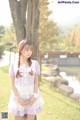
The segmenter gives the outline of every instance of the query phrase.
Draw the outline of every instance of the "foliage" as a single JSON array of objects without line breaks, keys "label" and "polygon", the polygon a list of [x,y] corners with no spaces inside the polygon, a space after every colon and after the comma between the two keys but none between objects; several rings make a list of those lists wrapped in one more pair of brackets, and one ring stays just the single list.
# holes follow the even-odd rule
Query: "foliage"
[{"label": "foliage", "polygon": [[0,44],[0,59],[4,53],[4,45],[2,44]]},{"label": "foliage", "polygon": [[80,26],[75,26],[71,28],[71,30],[66,37],[65,41],[64,41],[67,51],[71,51],[75,52],[76,51],[80,51]]},{"label": "foliage", "polygon": [[4,26],[1,25],[0,28],[0,41],[3,36],[4,34]]},{"label": "foliage", "polygon": [[1,58],[4,52],[4,46],[2,40],[3,35],[4,37],[4,26],[1,25],[0,28],[0,58]]},{"label": "foliage", "polygon": [[5,49],[6,50],[10,50],[11,49],[16,50],[13,48],[16,48],[17,44],[16,38],[15,31],[13,24],[10,24],[10,26],[4,28],[4,37],[3,35],[2,40],[5,46],[6,46]]},{"label": "foliage", "polygon": [[49,2],[48,4],[48,0],[43,0],[45,1],[41,0],[40,1],[40,5],[39,6],[40,12],[39,27],[39,47],[40,51],[45,51],[46,49],[46,51],[50,50],[54,50],[56,48],[56,44],[57,46],[59,39],[58,41],[59,38],[58,33],[59,35],[58,28],[58,27],[54,21],[49,19],[49,15],[53,12],[51,11],[49,11],[48,6]]}]

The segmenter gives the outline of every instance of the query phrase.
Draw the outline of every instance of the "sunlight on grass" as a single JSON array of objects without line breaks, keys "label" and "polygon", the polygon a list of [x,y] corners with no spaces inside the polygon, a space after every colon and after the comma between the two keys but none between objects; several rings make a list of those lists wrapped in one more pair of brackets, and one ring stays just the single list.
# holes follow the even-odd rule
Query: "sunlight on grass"
[{"label": "sunlight on grass", "polygon": [[0,78],[1,82],[0,87],[0,111],[4,111],[2,110],[6,111],[9,98],[10,92],[10,81],[8,73],[8,66],[4,66],[6,67],[0,67]]},{"label": "sunlight on grass", "polygon": [[47,66],[45,65],[42,65],[42,70],[45,71],[51,69]]},{"label": "sunlight on grass", "polygon": [[[40,84],[40,90],[45,103],[44,104],[42,111],[37,115],[37,119],[40,120],[80,120],[80,103],[78,103],[71,99],[65,96],[58,92],[56,88],[50,86],[48,82],[48,80],[47,82],[43,76],[40,78],[42,78]],[[8,73],[8,66],[4,67],[1,67],[0,70],[0,78],[1,82],[0,87],[0,111],[7,111],[7,107],[10,94],[10,79]],[[49,69],[45,67],[44,69]]]},{"label": "sunlight on grass", "polygon": [[42,92],[42,96],[43,96],[45,102],[44,107],[42,111],[38,116],[38,120],[42,120],[46,119],[44,120],[50,120],[48,119],[53,120],[80,120],[79,111],[80,113],[80,106],[79,106],[80,104],[71,99],[67,97],[62,95],[61,93],[57,92],[57,89],[53,88],[50,87],[47,81],[44,80],[46,79],[41,79],[43,80],[43,84],[40,88],[41,92]]}]

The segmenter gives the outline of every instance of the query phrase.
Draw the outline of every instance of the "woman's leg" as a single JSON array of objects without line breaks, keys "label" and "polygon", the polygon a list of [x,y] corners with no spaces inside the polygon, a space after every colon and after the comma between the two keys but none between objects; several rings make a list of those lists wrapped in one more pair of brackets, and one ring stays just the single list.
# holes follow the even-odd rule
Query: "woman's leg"
[{"label": "woman's leg", "polygon": [[24,120],[27,120],[27,114],[24,115]]},{"label": "woman's leg", "polygon": [[35,120],[35,115],[27,115],[27,120]]},{"label": "woman's leg", "polygon": [[16,118],[13,120],[25,120],[24,117],[18,116],[13,117]]},{"label": "woman's leg", "polygon": [[[27,120],[27,114],[24,115],[24,120]],[[37,118],[35,114],[34,120],[37,120]]]},{"label": "woman's leg", "polygon": [[27,117],[24,117],[24,120],[27,120]]}]

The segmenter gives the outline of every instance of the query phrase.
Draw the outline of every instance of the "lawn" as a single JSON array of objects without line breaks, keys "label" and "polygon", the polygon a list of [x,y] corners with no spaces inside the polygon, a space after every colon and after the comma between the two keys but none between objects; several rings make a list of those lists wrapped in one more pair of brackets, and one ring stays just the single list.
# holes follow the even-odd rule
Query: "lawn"
[{"label": "lawn", "polygon": [[[41,113],[38,114],[37,117],[38,120],[80,120],[80,103],[78,103],[71,99],[63,95],[57,91],[57,89],[50,87],[48,81],[47,82],[43,76],[42,77],[40,84],[40,90],[42,94],[42,96],[45,102],[43,109],[41,112]],[[10,79],[8,73],[8,66],[4,67],[0,67],[0,82],[1,80],[0,87],[0,111],[7,111],[7,107],[10,94]]]}]

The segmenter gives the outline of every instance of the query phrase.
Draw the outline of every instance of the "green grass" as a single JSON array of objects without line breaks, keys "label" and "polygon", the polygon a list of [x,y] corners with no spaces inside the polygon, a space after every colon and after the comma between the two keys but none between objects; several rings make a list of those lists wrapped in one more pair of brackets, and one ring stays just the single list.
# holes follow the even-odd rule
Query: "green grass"
[{"label": "green grass", "polygon": [[[80,120],[80,103],[78,103],[71,99],[63,95],[57,91],[57,89],[50,87],[48,81],[45,80],[43,76],[40,84],[40,90],[45,103],[44,104],[42,111],[37,115],[38,120]],[[1,80],[0,87],[0,111],[7,111],[7,107],[10,94],[10,79],[8,73],[8,66],[4,67],[0,67],[0,82]]]},{"label": "green grass", "polygon": [[0,67],[0,111],[6,111],[9,98],[10,92],[10,81],[8,73],[8,66],[4,66],[6,67]]},{"label": "green grass", "polygon": [[42,95],[44,99],[45,103],[42,111],[38,116],[38,120],[80,120],[80,103],[78,103],[71,99],[63,95],[57,91],[57,89],[50,87],[48,82],[43,78],[42,81],[40,89],[41,89]]}]

